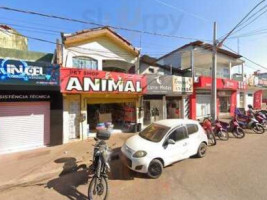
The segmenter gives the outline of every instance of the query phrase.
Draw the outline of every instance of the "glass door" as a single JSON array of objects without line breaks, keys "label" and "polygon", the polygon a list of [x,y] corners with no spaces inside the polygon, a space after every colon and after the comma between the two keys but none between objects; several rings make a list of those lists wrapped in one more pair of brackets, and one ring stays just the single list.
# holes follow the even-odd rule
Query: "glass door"
[{"label": "glass door", "polygon": [[224,112],[226,113],[230,112],[230,97],[226,96],[222,97],[219,97],[220,103],[220,112]]}]

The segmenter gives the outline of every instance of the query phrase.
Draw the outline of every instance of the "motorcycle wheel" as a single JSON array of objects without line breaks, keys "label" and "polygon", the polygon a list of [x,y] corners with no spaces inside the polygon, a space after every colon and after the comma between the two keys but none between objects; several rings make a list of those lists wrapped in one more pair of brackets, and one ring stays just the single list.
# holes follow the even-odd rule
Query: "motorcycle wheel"
[{"label": "motorcycle wheel", "polygon": [[238,127],[232,132],[234,136],[235,137],[239,139],[244,138],[245,137],[245,133],[243,129],[240,127]]},{"label": "motorcycle wheel", "polygon": [[265,131],[264,127],[260,124],[255,124],[252,128],[253,131],[258,134],[263,134]]},{"label": "motorcycle wheel", "polygon": [[209,134],[208,137],[208,141],[211,146],[217,145],[215,144],[217,143],[216,140],[214,133],[213,132]]},{"label": "motorcycle wheel", "polygon": [[108,186],[108,185],[106,177],[102,176],[99,178],[95,176],[91,179],[88,190],[88,198],[89,200],[93,200],[98,199],[107,200],[108,196],[108,191],[109,193]]},{"label": "motorcycle wheel", "polygon": [[229,138],[229,133],[227,132],[228,131],[222,130],[218,132],[218,136],[220,140],[227,141]]},{"label": "motorcycle wheel", "polygon": [[265,121],[265,122],[261,124],[264,128],[265,129],[267,129],[267,121]]}]

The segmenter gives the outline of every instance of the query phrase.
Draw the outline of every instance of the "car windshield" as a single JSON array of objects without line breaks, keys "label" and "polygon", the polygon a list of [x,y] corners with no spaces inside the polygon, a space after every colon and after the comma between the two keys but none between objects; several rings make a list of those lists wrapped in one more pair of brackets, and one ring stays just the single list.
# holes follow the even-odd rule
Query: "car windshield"
[{"label": "car windshield", "polygon": [[140,136],[145,139],[153,142],[157,142],[161,141],[164,136],[170,129],[169,127],[157,124],[153,124],[155,123],[152,124],[139,133]]}]

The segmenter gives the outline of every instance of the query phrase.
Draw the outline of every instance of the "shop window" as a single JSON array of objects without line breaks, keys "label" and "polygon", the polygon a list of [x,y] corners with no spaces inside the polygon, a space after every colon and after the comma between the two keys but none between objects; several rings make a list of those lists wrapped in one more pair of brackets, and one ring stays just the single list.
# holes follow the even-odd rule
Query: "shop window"
[{"label": "shop window", "polygon": [[96,70],[98,69],[98,65],[97,60],[93,59],[89,57],[82,57],[78,56],[80,57],[73,57],[73,67],[79,68],[82,69],[89,69]]},{"label": "shop window", "polygon": [[198,126],[195,124],[187,124],[186,127],[187,127],[188,135],[190,135],[196,133],[198,130]]},{"label": "shop window", "polygon": [[187,138],[186,128],[185,127],[181,127],[175,130],[170,134],[169,139],[171,139],[175,141],[175,142],[178,141],[182,140],[186,138]]}]

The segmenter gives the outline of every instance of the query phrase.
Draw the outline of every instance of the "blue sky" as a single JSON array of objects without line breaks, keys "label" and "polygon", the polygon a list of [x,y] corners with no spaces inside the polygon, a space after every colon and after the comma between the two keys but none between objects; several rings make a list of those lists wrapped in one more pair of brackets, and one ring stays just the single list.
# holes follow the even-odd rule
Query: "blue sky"
[{"label": "blue sky", "polygon": [[[177,35],[191,38],[212,40],[213,21],[217,21],[218,25],[218,37],[223,35],[233,28],[250,9],[260,1],[253,0],[174,0],[107,0],[103,1],[95,0],[78,0],[74,1],[58,0],[2,0],[0,5],[16,8],[63,16],[73,18],[80,19],[107,25],[119,26],[134,29],[172,35]],[[93,26],[53,19],[51,19],[0,10],[0,23],[5,23],[10,24],[20,32],[26,35],[54,41],[59,37],[59,32],[73,32],[82,29],[95,27]],[[151,55],[157,57],[194,40],[189,40],[154,36],[117,30],[122,35],[125,37],[137,47],[141,47],[142,53]],[[239,46],[240,54],[252,59],[263,66],[267,66],[267,39],[266,41],[267,34],[262,34],[249,37],[243,37],[239,39]],[[239,32],[234,35],[237,36],[254,30],[267,28],[267,12],[257,20]],[[29,40],[30,50],[49,52],[54,52],[55,45]],[[246,61],[246,71],[251,72],[259,69],[266,71],[249,62]],[[237,51],[237,39],[228,39],[225,44]]]}]

